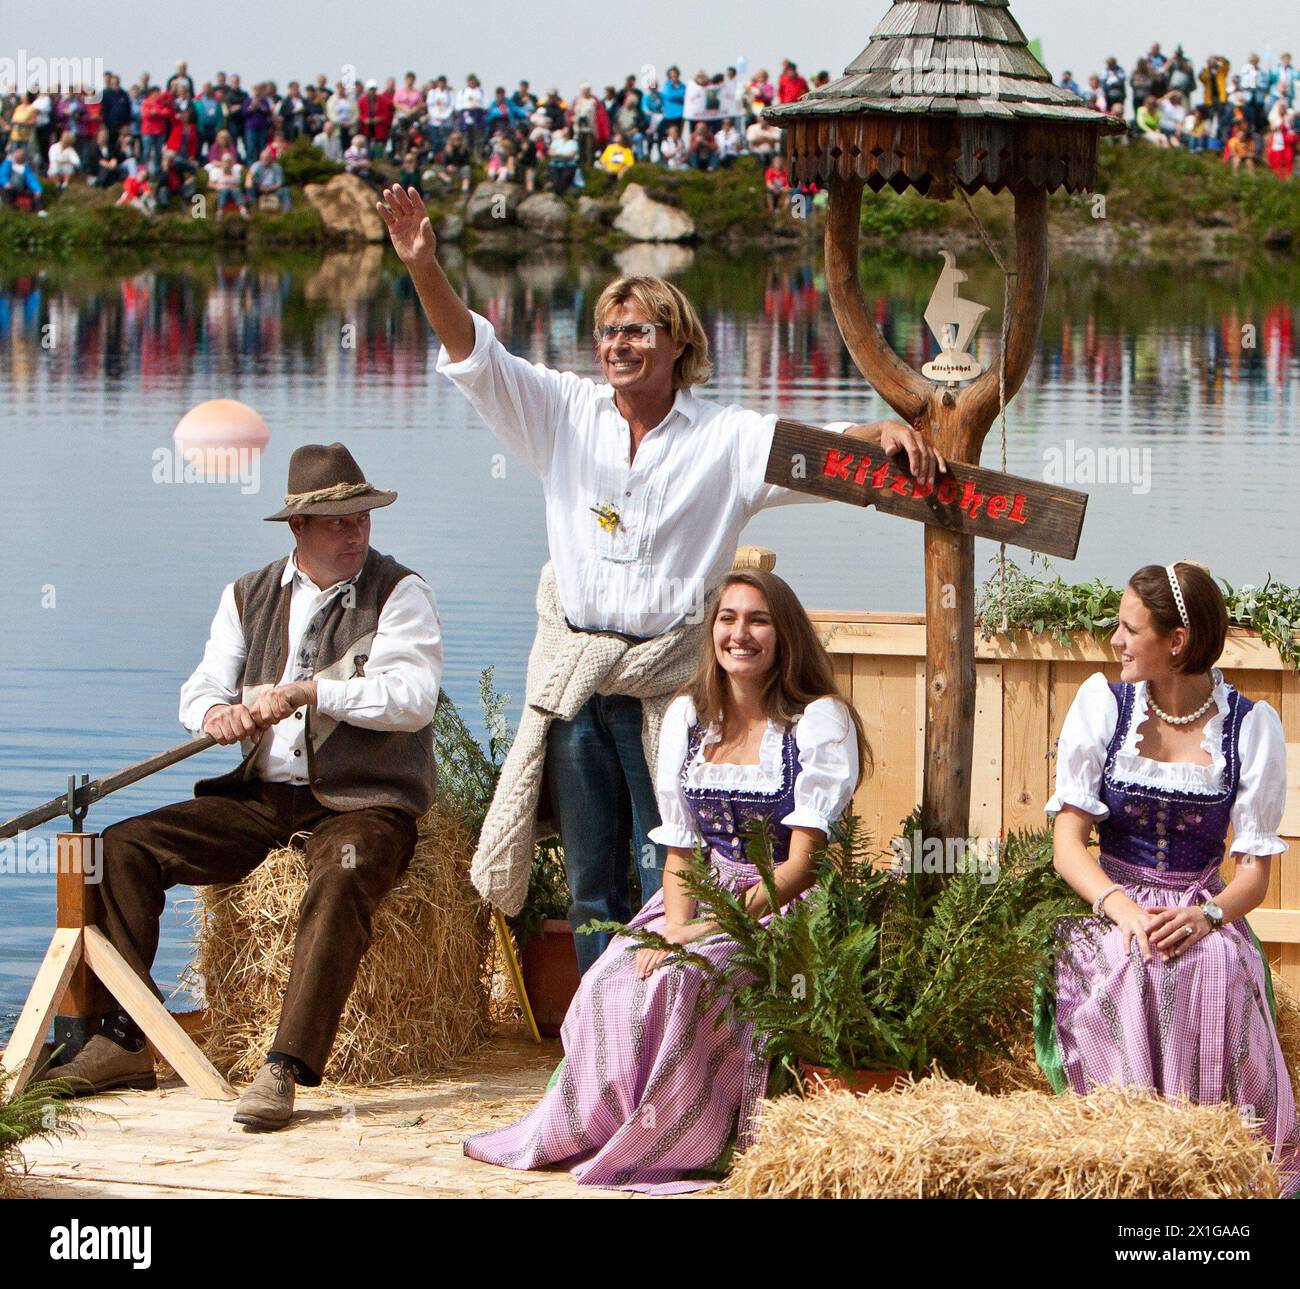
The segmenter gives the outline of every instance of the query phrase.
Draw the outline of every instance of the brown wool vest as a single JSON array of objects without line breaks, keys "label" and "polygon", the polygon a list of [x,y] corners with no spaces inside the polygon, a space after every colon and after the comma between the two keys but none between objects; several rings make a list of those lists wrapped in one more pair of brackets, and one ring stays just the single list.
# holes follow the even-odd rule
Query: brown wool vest
[{"label": "brown wool vest", "polygon": [[[309,783],[316,799],[327,808],[343,811],[379,806],[395,807],[417,818],[433,804],[436,783],[431,724],[416,732],[374,730],[338,721],[309,708],[305,717]],[[372,548],[352,589],[334,598],[321,631],[313,679],[346,680],[363,674],[382,609],[392,589],[412,571]],[[287,662],[291,584],[281,585],[287,557],[236,580],[235,600],[246,642],[246,656],[241,680],[242,702],[249,705],[262,692],[279,684]],[[256,777],[253,766],[256,749],[251,741],[243,741],[244,761],[231,773],[196,784],[195,795],[217,795],[233,792]]]}]

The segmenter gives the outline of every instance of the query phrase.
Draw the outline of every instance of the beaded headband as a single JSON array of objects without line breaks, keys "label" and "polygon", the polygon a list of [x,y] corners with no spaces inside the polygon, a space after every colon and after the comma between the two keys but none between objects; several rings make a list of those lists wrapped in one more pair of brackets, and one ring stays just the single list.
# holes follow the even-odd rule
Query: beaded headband
[{"label": "beaded headband", "polygon": [[1176,564],[1166,565],[1166,571],[1172,593],[1174,597],[1180,618],[1184,626],[1190,630],[1190,622],[1183,595],[1176,573]]}]

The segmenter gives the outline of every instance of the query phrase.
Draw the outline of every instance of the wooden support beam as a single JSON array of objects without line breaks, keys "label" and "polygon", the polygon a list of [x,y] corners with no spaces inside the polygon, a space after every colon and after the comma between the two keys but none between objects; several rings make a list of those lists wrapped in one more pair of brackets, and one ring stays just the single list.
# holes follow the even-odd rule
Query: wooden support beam
[{"label": "wooden support beam", "polygon": [[859,235],[863,181],[859,178],[834,177],[830,180],[824,250],[827,289],[836,321],[852,358],[879,395],[909,424],[915,424],[929,401],[932,385],[899,358],[882,335],[864,299],[858,265]]},{"label": "wooden support beam", "polygon": [[[102,851],[101,834],[94,832],[58,832],[56,843],[57,866],[56,879],[56,927],[79,930],[97,921],[98,904],[97,885],[86,880],[87,876],[101,871]],[[91,983],[84,958],[79,955],[80,960],[58,1005],[58,1015],[78,1018],[89,1015]]]},{"label": "wooden support beam", "polygon": [[1260,941],[1286,945],[1300,945],[1300,910],[1258,907],[1246,915],[1246,920]]},{"label": "wooden support beam", "polygon": [[237,1096],[234,1090],[211,1064],[203,1053],[172,1017],[112,944],[96,926],[88,926],[83,930],[85,957],[90,967],[121,1003],[152,1044],[197,1095],[211,1099],[230,1100]]},{"label": "wooden support beam", "polygon": [[[1032,363],[1044,310],[1048,278],[1046,194],[1042,189],[1028,188],[1015,193],[1016,279],[1006,350],[1005,394],[1008,403],[1020,388]],[[958,454],[958,459],[977,461],[986,434],[999,412],[999,363],[995,362],[957,396],[962,412],[963,431],[977,436],[969,446],[974,455]]]},{"label": "wooden support beam", "polygon": [[0,1062],[5,1073],[13,1077],[8,1089],[10,1097],[17,1096],[35,1070],[52,1017],[82,956],[82,942],[80,930],[61,927],[56,929]]}]

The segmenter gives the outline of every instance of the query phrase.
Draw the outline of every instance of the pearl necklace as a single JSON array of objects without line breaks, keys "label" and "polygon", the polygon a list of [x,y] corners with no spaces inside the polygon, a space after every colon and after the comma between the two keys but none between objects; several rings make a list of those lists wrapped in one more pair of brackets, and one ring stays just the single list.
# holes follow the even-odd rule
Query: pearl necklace
[{"label": "pearl necklace", "polygon": [[1210,694],[1202,705],[1193,712],[1185,716],[1173,716],[1163,711],[1155,702],[1149,687],[1147,693],[1149,704],[1152,710],[1160,719],[1173,726],[1182,726],[1190,724],[1204,714],[1210,707],[1214,700],[1214,692],[1221,680],[1221,675],[1216,668],[1212,676],[1212,688]]}]

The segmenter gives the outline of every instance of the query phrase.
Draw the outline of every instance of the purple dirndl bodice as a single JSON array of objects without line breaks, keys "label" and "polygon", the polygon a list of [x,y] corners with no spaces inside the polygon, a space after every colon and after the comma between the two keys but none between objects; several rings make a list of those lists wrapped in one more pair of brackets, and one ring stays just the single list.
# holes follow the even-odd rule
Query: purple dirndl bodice
[{"label": "purple dirndl bodice", "polygon": [[1243,720],[1254,704],[1233,688],[1228,686],[1227,709],[1223,724],[1221,749],[1225,767],[1220,785],[1206,792],[1126,781],[1116,772],[1116,758],[1125,741],[1135,710],[1135,685],[1111,682],[1109,686],[1119,706],[1117,725],[1107,749],[1100,796],[1110,813],[1097,827],[1101,853],[1128,864],[1160,871],[1198,873],[1221,862],[1240,776],[1239,734]]},{"label": "purple dirndl bodice", "polygon": [[795,782],[801,767],[794,726],[787,728],[783,735],[781,759],[782,775],[780,785],[766,791],[756,787],[718,786],[693,786],[688,781],[688,774],[706,732],[705,728],[697,725],[691,728],[686,756],[680,772],[683,792],[706,848],[734,863],[746,864],[744,828],[754,819],[763,820],[772,843],[772,863],[779,864],[788,857],[791,829],[779,821],[795,810]]}]

